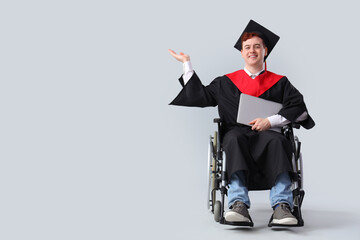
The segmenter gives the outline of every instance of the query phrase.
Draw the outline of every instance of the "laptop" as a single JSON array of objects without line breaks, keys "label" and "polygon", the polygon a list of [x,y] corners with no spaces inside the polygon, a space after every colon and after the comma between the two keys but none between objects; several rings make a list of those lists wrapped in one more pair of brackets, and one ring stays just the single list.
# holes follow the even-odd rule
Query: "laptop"
[{"label": "laptop", "polygon": [[248,123],[257,118],[266,118],[273,115],[277,114],[281,109],[283,106],[282,104],[271,101],[256,97],[241,93],[240,98],[238,111],[237,122],[245,125],[252,126]]}]

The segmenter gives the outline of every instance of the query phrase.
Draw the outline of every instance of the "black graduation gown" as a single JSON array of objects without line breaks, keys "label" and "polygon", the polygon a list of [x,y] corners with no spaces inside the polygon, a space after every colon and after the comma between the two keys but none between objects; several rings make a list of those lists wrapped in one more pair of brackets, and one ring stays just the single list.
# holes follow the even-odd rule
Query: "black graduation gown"
[{"label": "black graduation gown", "polygon": [[[250,127],[237,123],[237,114],[240,94],[244,93],[283,104],[283,108],[278,113],[293,123],[307,109],[301,94],[290,82],[285,76],[282,76],[266,71],[254,79],[251,79],[242,69],[233,73],[222,76],[215,79],[207,86],[204,86],[195,72],[185,86],[181,75],[179,80],[183,88],[176,98],[169,104],[173,105],[195,107],[199,107],[218,106],[219,115],[222,120],[222,139],[223,147],[227,158],[227,176],[229,180],[232,173],[243,169],[247,175],[247,187],[251,190],[269,189],[274,185],[276,176],[282,172],[291,170],[290,159],[291,161],[291,145],[282,134],[271,130],[259,132],[252,131]],[[310,115],[305,121],[299,122],[305,129],[311,129],[315,124]]]}]

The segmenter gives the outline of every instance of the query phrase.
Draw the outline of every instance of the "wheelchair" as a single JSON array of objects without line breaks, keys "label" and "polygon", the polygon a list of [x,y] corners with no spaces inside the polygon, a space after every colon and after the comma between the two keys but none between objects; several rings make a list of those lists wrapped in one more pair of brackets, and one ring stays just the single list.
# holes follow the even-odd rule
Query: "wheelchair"
[{"label": "wheelchair", "polygon": [[[222,148],[221,139],[221,125],[222,123],[220,118],[215,118],[213,123],[217,123],[217,130],[210,138],[208,149],[208,169],[207,173],[208,179],[207,207],[214,215],[214,220],[222,224],[253,227],[253,221],[247,223],[241,222],[242,223],[227,222],[224,217],[225,194],[227,195],[226,162],[226,155]],[[295,123],[282,126],[282,133],[291,143],[293,151],[291,163],[293,171],[289,174],[292,180],[292,190],[294,202],[294,206],[292,213],[298,220],[298,225],[291,225],[293,228],[294,226],[301,227],[305,225],[302,217],[301,207],[305,193],[303,189],[303,168],[302,155],[300,150],[301,143],[296,135],[295,137],[293,130],[294,128],[299,129],[301,125]],[[274,224],[271,217],[267,227],[274,227],[278,226],[283,227],[287,225]],[[217,200],[217,192],[220,192],[221,199]]]}]

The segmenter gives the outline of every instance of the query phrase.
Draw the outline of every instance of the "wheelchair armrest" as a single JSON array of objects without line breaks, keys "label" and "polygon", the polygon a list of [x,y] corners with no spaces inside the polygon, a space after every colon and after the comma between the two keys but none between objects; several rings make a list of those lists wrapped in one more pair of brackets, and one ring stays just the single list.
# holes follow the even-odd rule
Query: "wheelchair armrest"
[{"label": "wheelchair armrest", "polygon": [[297,123],[290,123],[282,127],[282,131],[284,131],[288,129],[295,128],[296,129],[300,129],[301,125]]},{"label": "wheelchair armrest", "polygon": [[214,118],[213,121],[215,123],[221,123],[221,118]]}]

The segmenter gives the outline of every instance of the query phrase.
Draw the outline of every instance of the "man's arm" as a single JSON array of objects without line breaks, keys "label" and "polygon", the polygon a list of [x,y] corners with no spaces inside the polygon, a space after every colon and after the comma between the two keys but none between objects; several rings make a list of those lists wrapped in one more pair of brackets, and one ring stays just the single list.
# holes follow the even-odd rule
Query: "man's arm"
[{"label": "man's arm", "polygon": [[[260,131],[264,131],[275,127],[282,127],[291,122],[284,117],[278,114],[275,114],[275,115],[265,118],[259,118],[255,119],[248,124],[252,125],[252,130]],[[306,120],[308,116],[307,112],[305,110],[296,120],[296,122],[298,122]]]},{"label": "man's arm", "polygon": [[208,86],[204,86],[192,68],[189,56],[183,53],[177,54],[172,50],[169,49],[169,53],[177,60],[183,63],[183,67],[184,73],[179,80],[183,87],[178,96],[169,104],[174,105],[200,107],[217,106],[217,92],[219,88],[219,79],[216,79],[209,84]]},{"label": "man's arm", "polygon": [[184,82],[184,85],[188,82],[194,73],[190,60],[190,56],[181,52],[178,54],[172,50],[170,49],[168,49],[169,53],[177,60],[183,63],[183,72],[184,72],[182,77]]},{"label": "man's arm", "polygon": [[[282,127],[291,122],[284,117],[278,114],[277,114],[266,118],[269,120],[271,127]],[[298,122],[306,120],[308,116],[307,112],[305,110],[296,120],[296,122]]]},{"label": "man's arm", "polygon": [[183,65],[183,72],[184,72],[182,77],[184,82],[184,85],[186,85],[186,84],[190,79],[193,76],[194,72],[193,67],[192,69],[192,65],[190,61],[191,60],[184,62]]}]

